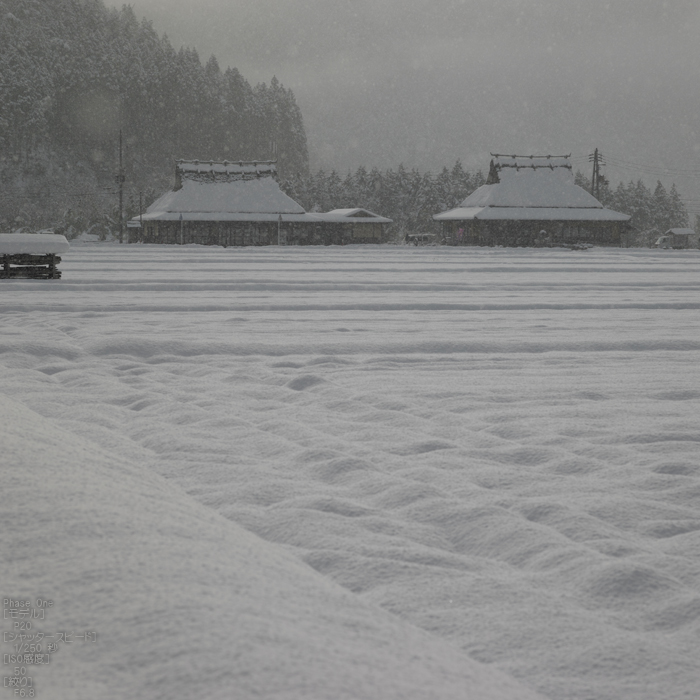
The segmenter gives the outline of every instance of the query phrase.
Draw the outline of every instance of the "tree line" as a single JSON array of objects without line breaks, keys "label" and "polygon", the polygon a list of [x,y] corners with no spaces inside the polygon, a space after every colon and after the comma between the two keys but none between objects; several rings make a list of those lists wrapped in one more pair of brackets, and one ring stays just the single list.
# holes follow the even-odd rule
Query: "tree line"
[{"label": "tree line", "polygon": [[[362,207],[393,220],[392,229],[397,239],[403,238],[406,233],[429,233],[437,231],[431,215],[457,207],[470,194],[486,182],[482,171],[470,172],[457,160],[450,170],[446,167],[436,174],[406,168],[401,165],[396,169],[378,170],[361,167],[342,178],[337,172],[320,170],[314,174],[297,174],[283,181],[282,188],[309,211],[327,211],[338,208]],[[634,227],[632,242],[641,246],[652,245],[658,236],[670,228],[688,226],[688,214],[674,183],[668,191],[660,181],[653,190],[640,180],[626,184],[620,182],[614,190],[607,181],[602,181],[598,198],[604,206],[631,216],[630,224]],[[582,173],[576,172],[575,183],[590,192],[591,182]]]},{"label": "tree line", "polygon": [[[621,182],[613,189],[607,180],[601,180],[598,198],[604,206],[631,216],[630,224],[636,229],[633,239],[637,245],[644,246],[652,245],[659,235],[671,228],[689,228],[689,218],[687,210],[674,184],[667,190],[659,180],[652,191],[641,179],[626,184]],[[580,173],[576,173],[576,183],[590,191],[590,180]]]},{"label": "tree line", "polygon": [[308,168],[307,142],[302,117],[293,94],[274,78],[269,83],[251,86],[235,68],[221,69],[215,56],[203,63],[194,49],[175,50],[166,36],[159,36],[148,21],[139,22],[131,8],[107,9],[101,0],[0,0],[0,222],[6,227],[49,225],[57,221],[88,222],[100,216],[113,219],[118,158],[118,134],[123,131],[123,157],[128,199],[138,199],[137,192],[160,193],[171,185],[174,159],[183,158],[229,160],[277,158],[280,172],[305,172]]},{"label": "tree line", "polygon": [[369,170],[361,167],[342,178],[337,172],[320,170],[314,174],[295,174],[281,182],[282,189],[309,211],[327,211],[340,208],[361,207],[392,219],[391,229],[399,239],[407,233],[429,233],[437,230],[432,215],[455,207],[477,188],[486,182],[482,171],[470,172],[457,160],[451,169],[445,167],[438,173],[422,172],[399,165],[397,169],[380,170],[376,167]]}]

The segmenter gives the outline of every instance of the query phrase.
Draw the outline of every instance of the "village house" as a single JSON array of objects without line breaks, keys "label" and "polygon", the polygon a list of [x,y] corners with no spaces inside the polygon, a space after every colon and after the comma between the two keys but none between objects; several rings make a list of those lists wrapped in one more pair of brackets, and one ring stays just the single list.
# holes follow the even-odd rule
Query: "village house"
[{"label": "village house", "polygon": [[289,245],[343,245],[351,243],[379,243],[385,241],[385,227],[392,221],[363,209],[345,209],[324,213],[309,213],[281,190],[276,180],[276,164],[272,161],[203,162],[196,160],[178,160],[175,169],[175,188],[155,201],[143,215],[129,221],[129,242],[234,246]]},{"label": "village house", "polygon": [[592,195],[575,183],[569,156],[508,156],[493,154],[487,182],[471,194],[457,208],[432,216],[440,224],[442,237],[445,243],[453,245],[508,246],[552,246],[590,244],[602,246],[624,246],[629,225],[630,216],[606,208]]}]

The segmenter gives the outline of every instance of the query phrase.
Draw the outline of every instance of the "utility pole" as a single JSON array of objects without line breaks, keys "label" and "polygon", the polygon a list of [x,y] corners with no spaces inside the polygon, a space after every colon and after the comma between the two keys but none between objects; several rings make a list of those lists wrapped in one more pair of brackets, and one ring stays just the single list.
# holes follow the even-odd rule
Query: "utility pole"
[{"label": "utility pole", "polygon": [[600,174],[600,166],[605,164],[603,156],[596,147],[593,154],[589,154],[589,162],[592,162],[593,166],[591,185],[591,194],[599,199],[601,181],[605,182],[605,177]]},{"label": "utility pole", "polygon": [[122,131],[120,128],[119,135],[119,169],[117,177],[117,181],[119,189],[119,206],[118,210],[119,226],[119,243],[123,244],[123,188],[125,177],[123,167],[122,144]]}]

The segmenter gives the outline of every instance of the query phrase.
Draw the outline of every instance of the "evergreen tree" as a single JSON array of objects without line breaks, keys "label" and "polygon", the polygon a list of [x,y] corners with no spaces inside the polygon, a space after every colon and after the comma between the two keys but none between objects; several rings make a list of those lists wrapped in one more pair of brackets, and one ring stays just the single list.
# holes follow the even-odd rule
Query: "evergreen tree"
[{"label": "evergreen tree", "polygon": [[652,227],[660,232],[668,230],[671,226],[674,219],[671,202],[668,194],[662,183],[658,180],[653,195],[653,210]]},{"label": "evergreen tree", "polygon": [[670,224],[669,228],[676,227],[686,228],[689,227],[689,216],[674,182],[669,192],[670,212],[669,220]]}]

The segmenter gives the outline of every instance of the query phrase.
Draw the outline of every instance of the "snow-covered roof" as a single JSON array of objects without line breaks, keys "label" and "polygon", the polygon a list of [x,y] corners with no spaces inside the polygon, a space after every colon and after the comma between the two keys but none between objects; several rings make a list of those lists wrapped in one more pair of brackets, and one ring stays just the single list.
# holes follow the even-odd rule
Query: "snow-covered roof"
[{"label": "snow-covered roof", "polygon": [[[240,212],[184,212],[158,211],[147,213],[142,216],[143,221],[205,221],[228,222],[280,222],[280,217],[283,223],[295,222],[316,223],[320,221],[318,217],[323,215],[304,213],[292,213]],[[139,216],[130,221],[139,222]]]},{"label": "snow-covered roof", "polygon": [[354,218],[382,218],[375,214],[365,209],[359,208],[341,208],[332,210],[326,213],[330,215],[335,215],[347,218],[351,217]]},{"label": "snow-covered roof", "polygon": [[179,219],[179,214],[183,214],[183,219],[202,218],[197,216],[185,217],[185,214],[216,214],[215,220],[225,220],[227,215],[240,214],[260,214],[273,215],[275,221],[280,214],[305,214],[304,208],[282,192],[277,182],[270,176],[251,179],[215,180],[199,180],[186,177],[182,179],[180,188],[166,193],[152,204],[147,210],[144,219]]},{"label": "snow-covered roof", "polygon": [[176,162],[176,184],[173,190],[163,195],[150,206],[142,218],[146,220],[182,220],[278,221],[280,215],[305,216],[305,209],[282,191],[274,178],[276,166],[274,161],[226,161],[220,162],[192,160],[181,160]]},{"label": "snow-covered roof", "polygon": [[47,254],[58,254],[63,253],[69,250],[70,246],[65,236],[57,234],[27,233],[0,233],[0,254],[7,254],[11,255],[22,254],[32,254],[36,255]]},{"label": "snow-covered roof", "polygon": [[379,215],[362,208],[345,208],[343,209],[337,209],[324,213],[319,213],[314,215],[320,217],[323,221],[330,222],[367,223],[374,223],[385,224],[392,223],[393,220]]},{"label": "snow-covered roof", "polygon": [[666,235],[670,234],[677,235],[685,235],[692,236],[696,235],[695,229],[690,228],[672,228],[666,231]]},{"label": "snow-covered roof", "polygon": [[[363,223],[386,224],[392,223],[392,219],[375,215],[368,217],[355,217],[351,218],[331,212],[325,213],[286,213],[244,212],[208,212],[192,211],[188,212],[166,211],[154,211],[150,211],[142,216],[143,221],[217,221],[240,222],[277,222],[281,219],[283,223]],[[136,226],[139,222],[139,217],[135,217],[130,221]]]},{"label": "snow-covered roof", "polygon": [[435,215],[435,220],[464,219],[557,220],[592,221],[628,221],[630,216],[607,209],[593,196],[575,183],[568,156],[508,156],[494,155],[486,184],[480,187],[465,199],[457,209]]}]

